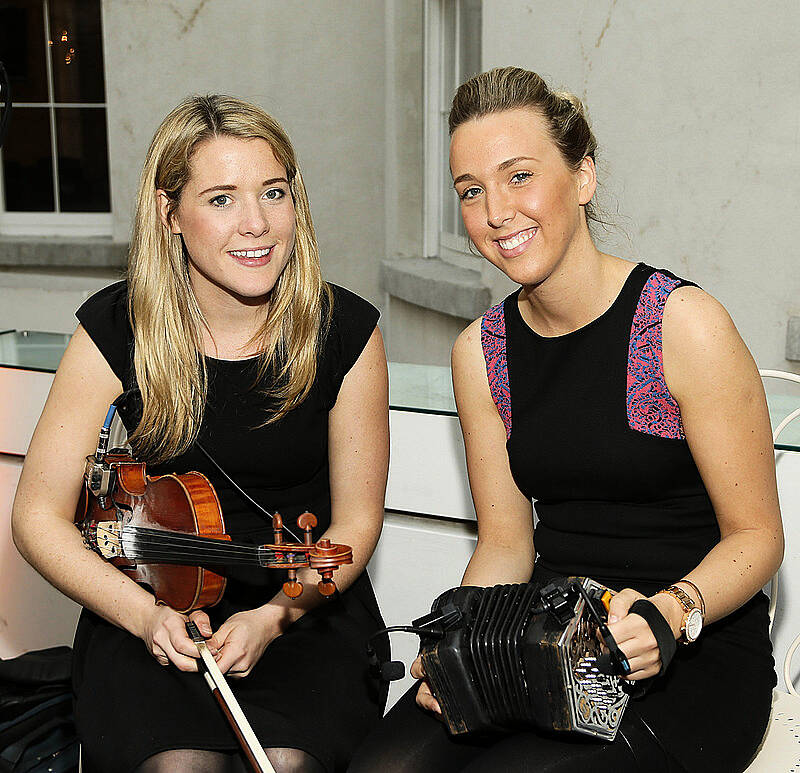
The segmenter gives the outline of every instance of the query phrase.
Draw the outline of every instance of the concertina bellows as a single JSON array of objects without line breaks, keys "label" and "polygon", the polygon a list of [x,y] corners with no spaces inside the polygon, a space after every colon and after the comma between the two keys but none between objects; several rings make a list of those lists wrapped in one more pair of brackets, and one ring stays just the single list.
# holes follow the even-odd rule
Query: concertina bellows
[{"label": "concertina bellows", "polygon": [[451,735],[515,730],[528,727],[554,731],[571,731],[610,741],[614,740],[629,698],[622,675],[629,672],[629,664],[606,627],[607,605],[612,594],[603,586],[587,577],[569,577],[542,586],[531,583],[493,586],[489,588],[465,586],[448,590],[435,600],[430,613],[403,630],[417,632],[421,638],[420,654],[429,685],[442,710],[442,716]]}]

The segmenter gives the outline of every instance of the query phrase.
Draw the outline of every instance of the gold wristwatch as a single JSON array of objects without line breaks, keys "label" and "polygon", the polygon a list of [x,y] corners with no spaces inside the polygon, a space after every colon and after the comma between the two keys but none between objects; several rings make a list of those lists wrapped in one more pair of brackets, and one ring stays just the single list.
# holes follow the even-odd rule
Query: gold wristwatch
[{"label": "gold wristwatch", "polygon": [[697,640],[703,627],[704,614],[692,598],[682,589],[674,584],[657,592],[660,593],[665,593],[670,595],[678,601],[683,609],[684,614],[681,624],[678,642],[684,644],[690,644]]}]

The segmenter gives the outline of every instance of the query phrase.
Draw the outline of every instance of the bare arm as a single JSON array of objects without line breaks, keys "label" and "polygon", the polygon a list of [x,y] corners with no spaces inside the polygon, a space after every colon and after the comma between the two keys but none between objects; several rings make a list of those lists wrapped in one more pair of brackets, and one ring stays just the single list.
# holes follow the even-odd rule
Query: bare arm
[{"label": "bare arm", "polygon": [[511,474],[506,446],[505,427],[490,394],[485,362],[480,339],[480,320],[476,320],[460,335],[452,350],[452,368],[455,397],[465,445],[468,476],[478,524],[478,542],[461,584],[487,586],[496,584],[525,582],[530,579],[534,561],[532,506],[530,500],[520,492]]},{"label": "bare arm", "polygon": [[142,635],[146,613],[155,605],[152,596],[97,555],[85,549],[80,534],[73,524],[75,508],[82,483],[85,457],[95,450],[98,434],[109,405],[122,392],[122,386],[83,328],[79,326],[72,338],[63,357],[27,453],[12,512],[13,538],[20,552],[48,581],[71,598],[115,624],[138,636]]},{"label": "bare arm", "polygon": [[[343,590],[350,586],[364,570],[373,553],[382,529],[389,456],[388,401],[388,371],[382,336],[377,326],[359,358],[345,377],[335,405],[329,416],[329,457],[332,517],[330,526],[322,536],[336,542],[351,545],[353,549],[353,564],[344,566],[336,572],[335,579],[338,589]],[[272,602],[290,610],[291,620],[296,619],[310,608],[320,603],[322,598],[316,591],[317,573],[309,570],[303,579],[308,579],[310,592],[293,601],[280,593]]]},{"label": "bare arm", "polygon": [[[478,524],[478,541],[462,580],[462,585],[487,586],[498,584],[527,582],[532,574],[535,557],[533,538],[533,517],[531,501],[519,490],[511,474],[506,446],[505,427],[490,393],[480,335],[481,320],[477,319],[459,335],[452,350],[452,374],[458,413],[465,445],[468,476]],[[426,681],[422,681],[415,700],[423,708],[441,715],[441,710]],[[425,678],[419,655],[411,666],[411,674],[416,678]]]},{"label": "bare arm", "polygon": [[[754,362],[725,309],[715,300],[698,288],[684,287],[671,293],[663,316],[663,352],[665,376],[669,390],[679,404],[687,442],[711,500],[722,539],[686,577],[699,587],[706,604],[706,623],[718,620],[741,606],[757,592],[779,568],[783,553],[783,534],[778,503],[772,438],[764,390]],[[639,679],[654,675],[660,663],[652,648],[655,644],[625,643],[643,635],[633,630],[635,615],[626,617],[627,609],[639,594],[626,589],[613,600],[610,613],[621,620],[609,626],[626,654],[635,656],[631,663]],[[678,638],[683,612],[679,603],[668,594],[658,594],[650,599],[657,605]],[[683,590],[696,599],[695,591],[684,583]]]},{"label": "bare arm", "polygon": [[[344,591],[363,572],[374,550],[382,528],[389,453],[388,414],[388,379],[386,357],[380,331],[376,328],[357,361],[345,377],[335,405],[329,415],[329,456],[332,516],[330,526],[322,537],[353,547],[353,564],[338,569],[334,577],[337,587]],[[270,642],[278,636],[293,622],[326,600],[317,591],[318,573],[312,570],[303,570],[297,574],[306,588],[298,599],[291,599],[280,592],[261,608],[235,615],[223,624],[214,636],[214,643],[221,647],[220,668],[236,676],[246,676]]]},{"label": "bare arm", "polygon": [[707,604],[706,622],[713,622],[732,612],[754,595],[778,569],[783,555],[783,533],[778,502],[774,456],[769,416],[763,386],[754,361],[726,311],[717,301],[698,288],[681,288],[671,295],[665,310],[663,327],[665,375],[669,389],[680,406],[686,438],[713,505],[722,539],[687,577],[699,587]]}]

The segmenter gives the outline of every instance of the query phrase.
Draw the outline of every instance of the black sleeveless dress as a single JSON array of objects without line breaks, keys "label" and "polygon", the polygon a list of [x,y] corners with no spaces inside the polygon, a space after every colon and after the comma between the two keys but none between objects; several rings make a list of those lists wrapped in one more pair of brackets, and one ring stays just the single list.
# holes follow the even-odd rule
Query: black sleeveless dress
[{"label": "black sleeveless dress", "polygon": [[[537,572],[588,576],[615,589],[632,587],[648,596],[685,575],[698,564],[721,538],[713,508],[684,436],[678,406],[665,385],[661,345],[661,325],[665,302],[672,291],[689,283],[640,263],[633,269],[613,305],[595,321],[569,334],[550,338],[537,335],[521,318],[516,292],[484,316],[482,335],[492,393],[506,425],[510,466],[519,489],[535,500]],[[762,738],[770,712],[771,691],[776,682],[768,632],[767,599],[761,592],[733,614],[705,628],[697,643],[679,649],[670,668],[635,705],[664,745],[689,770],[744,770]]]},{"label": "black sleeveless dress", "polygon": [[[510,468],[520,490],[534,501],[536,515],[534,579],[544,581],[554,576],[585,575],[617,590],[630,586],[648,596],[683,577],[721,538],[712,505],[684,437],[679,410],[664,381],[661,342],[662,313],[670,291],[689,283],[640,263],[634,267],[612,306],[595,321],[569,334],[551,338],[539,336],[522,320],[517,291],[483,315],[481,333],[491,393],[506,427]],[[678,771],[732,773],[746,769],[765,731],[776,679],[768,634],[768,601],[762,592],[731,615],[706,627],[696,644],[680,647],[665,676],[651,680],[647,694],[629,702],[617,740],[609,745],[566,735],[546,736],[527,731],[491,741],[450,739],[437,721],[412,705],[416,686],[394,708],[358,754],[352,769],[360,773],[374,769],[409,771],[615,771]]]},{"label": "black sleeveless dress", "polygon": [[[318,517],[315,539],[329,526],[331,514],[328,459],[328,413],[336,401],[343,378],[356,361],[377,324],[378,311],[365,300],[333,284],[332,324],[321,341],[317,378],[307,399],[281,420],[264,428],[264,397],[254,388],[256,360],[226,361],[206,358],[210,389],[199,441],[239,486],[269,511],[279,510],[286,524],[297,533],[296,518],[307,509]],[[330,771],[344,770],[355,746],[382,715],[387,690],[369,673],[365,650],[365,639],[383,624],[369,579],[365,571],[350,588],[304,615],[270,645],[246,679],[228,681],[263,746],[299,748],[315,756]],[[176,748],[235,750],[239,746],[201,676],[158,665],[140,640],[84,609],[76,632],[74,680],[76,719],[83,746],[84,770],[128,772],[153,753]],[[81,307],[76,315],[127,391],[136,385],[132,360],[134,340],[127,316],[127,286],[123,281],[98,292]],[[149,474],[198,470],[208,477],[218,493],[227,530],[234,540],[255,544],[272,541],[271,524],[223,478],[200,451],[194,448],[163,465],[148,467]],[[272,569],[238,568],[230,573],[223,601],[208,611],[215,629],[234,612],[263,605],[279,591],[285,575]],[[141,407],[135,398],[120,411],[127,430],[133,431]]]}]

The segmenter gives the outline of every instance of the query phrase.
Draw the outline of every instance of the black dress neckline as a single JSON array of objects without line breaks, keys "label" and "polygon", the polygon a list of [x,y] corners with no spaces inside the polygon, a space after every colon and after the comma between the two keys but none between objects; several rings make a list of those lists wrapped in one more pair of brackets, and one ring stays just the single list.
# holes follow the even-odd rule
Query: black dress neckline
[{"label": "black dress neckline", "polygon": [[572,337],[576,337],[592,329],[610,315],[621,303],[637,274],[648,267],[642,262],[637,262],[627,276],[617,295],[608,308],[597,317],[572,331],[554,336],[545,336],[533,330],[523,317],[519,307],[519,291],[515,291],[507,300],[505,307],[506,314],[511,313],[516,323],[536,340],[544,342],[555,341],[561,341]]}]

